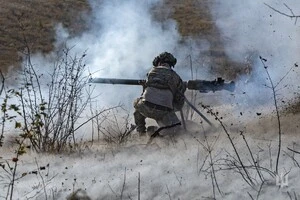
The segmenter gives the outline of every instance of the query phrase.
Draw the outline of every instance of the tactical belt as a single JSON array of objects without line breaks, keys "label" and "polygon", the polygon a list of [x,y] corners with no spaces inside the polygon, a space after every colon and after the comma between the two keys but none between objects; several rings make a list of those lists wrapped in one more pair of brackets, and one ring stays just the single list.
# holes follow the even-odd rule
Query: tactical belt
[{"label": "tactical belt", "polygon": [[172,111],[172,109],[164,106],[159,105],[146,101],[144,101],[144,104],[149,107],[155,109],[163,111]]}]

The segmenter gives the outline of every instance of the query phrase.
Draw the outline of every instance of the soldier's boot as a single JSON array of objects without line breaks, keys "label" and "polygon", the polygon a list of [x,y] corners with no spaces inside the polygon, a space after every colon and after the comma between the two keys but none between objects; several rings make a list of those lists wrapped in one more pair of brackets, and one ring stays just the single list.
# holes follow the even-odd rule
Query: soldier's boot
[{"label": "soldier's boot", "polygon": [[154,132],[160,127],[156,126],[148,126],[146,131],[149,136],[152,136],[150,135],[154,134]]},{"label": "soldier's boot", "polygon": [[140,136],[145,135],[146,133],[146,126],[145,119],[146,119],[140,112],[136,111],[134,113],[134,118],[136,126],[136,130]]},{"label": "soldier's boot", "polygon": [[137,126],[136,129],[137,133],[138,131],[139,136],[145,136],[146,134],[146,127],[144,126]]}]

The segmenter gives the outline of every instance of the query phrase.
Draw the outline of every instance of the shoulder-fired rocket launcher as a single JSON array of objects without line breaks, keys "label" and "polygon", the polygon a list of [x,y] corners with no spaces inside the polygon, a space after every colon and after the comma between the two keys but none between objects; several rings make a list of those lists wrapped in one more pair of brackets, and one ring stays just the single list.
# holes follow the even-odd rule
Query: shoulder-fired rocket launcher
[{"label": "shoulder-fired rocket launcher", "polygon": [[[218,78],[212,81],[202,80],[192,80],[184,81],[184,85],[185,84],[187,89],[192,90],[197,90],[202,93],[206,93],[211,91],[213,92],[222,90],[226,90],[232,92],[235,90],[235,82],[233,81],[229,82],[225,82],[225,80],[220,77],[218,77]],[[112,84],[134,85],[140,85],[145,86],[146,84],[146,80],[140,79],[127,79],[105,78],[92,78],[88,81],[91,83]],[[203,118],[208,124],[212,126],[212,124],[192,103],[188,101],[188,100],[183,93],[184,99],[185,97],[185,102]],[[182,110],[181,111],[181,115],[184,126],[185,128],[185,125],[183,117]]]},{"label": "shoulder-fired rocket launcher", "polygon": [[[226,90],[232,92],[235,90],[235,81],[225,82],[225,80],[220,77],[218,77],[218,78],[212,81],[202,80],[192,80],[184,81],[184,84],[186,84],[186,88],[190,90],[197,90],[202,93],[206,93],[211,91],[213,92],[222,90]],[[88,81],[91,83],[112,84],[134,85],[144,85],[146,84],[146,80],[140,79],[127,79],[107,78],[92,78]]]}]

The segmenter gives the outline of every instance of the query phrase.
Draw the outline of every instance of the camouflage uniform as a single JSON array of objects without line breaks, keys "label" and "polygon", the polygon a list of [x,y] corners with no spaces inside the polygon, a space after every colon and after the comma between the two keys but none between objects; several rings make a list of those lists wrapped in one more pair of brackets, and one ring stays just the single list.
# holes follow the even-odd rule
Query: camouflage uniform
[{"label": "camouflage uniform", "polygon": [[[167,126],[175,124],[180,122],[175,112],[180,110],[183,106],[184,102],[184,98],[183,95],[186,88],[183,82],[178,74],[171,68],[172,64],[176,65],[176,59],[169,53],[166,52],[159,55],[161,56],[155,58],[153,62],[154,67],[150,71],[147,76],[147,80],[142,96],[134,101],[134,106],[135,110],[134,115],[135,122],[137,126],[137,131],[141,133],[146,131],[146,126],[145,119],[150,118],[155,119],[159,126]],[[175,59],[175,63],[169,62],[170,58],[162,59],[167,56],[172,56],[171,58]],[[158,59],[158,62],[155,62],[155,59]]]}]

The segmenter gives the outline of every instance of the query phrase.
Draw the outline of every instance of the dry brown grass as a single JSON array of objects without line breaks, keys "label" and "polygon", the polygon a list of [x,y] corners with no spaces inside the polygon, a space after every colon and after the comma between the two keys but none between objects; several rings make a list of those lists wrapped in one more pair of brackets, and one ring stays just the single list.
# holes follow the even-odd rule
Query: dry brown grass
[{"label": "dry brown grass", "polygon": [[[202,52],[202,56],[208,57],[211,62],[211,72],[218,76],[222,76],[227,79],[234,79],[241,74],[247,73],[248,66],[243,63],[238,63],[234,62],[228,58],[225,52],[223,43],[221,37],[220,33],[211,15],[210,10],[211,4],[215,1],[211,0],[184,0],[186,1],[178,0],[165,0],[165,5],[166,6],[162,7],[163,11],[166,7],[170,8],[170,17],[176,20],[178,24],[178,29],[181,34],[184,38],[186,37],[199,38],[209,41],[210,45],[210,49],[205,52]],[[156,15],[160,13],[160,9],[156,10]],[[160,19],[163,20],[163,17]]]},{"label": "dry brown grass", "polygon": [[187,0],[183,1],[179,0],[166,0],[166,4],[174,8],[172,16],[178,23],[180,33],[184,36],[195,36],[197,37],[201,35],[205,35],[207,36],[213,33],[216,36],[218,33],[215,28],[215,26],[209,12],[209,5],[213,1],[204,0],[200,1],[192,0]]},{"label": "dry brown grass", "polygon": [[0,0],[1,7],[0,10],[1,15],[0,18],[0,69],[5,70],[8,66],[17,64],[20,60],[20,52],[24,47],[24,38],[26,38],[28,46],[34,51],[48,52],[52,50],[55,39],[54,36],[54,27],[56,23],[61,22],[64,26],[69,28],[70,32],[74,34],[79,32],[85,28],[84,19],[79,15],[77,13],[85,12],[89,10],[86,0],[23,0]]},{"label": "dry brown grass", "polygon": [[[55,39],[54,32],[54,26],[59,22],[69,29],[72,34],[80,34],[86,28],[84,19],[81,14],[85,12],[89,12],[89,6],[87,0],[9,0],[0,0],[1,5],[0,28],[0,69],[4,70],[11,65],[15,65],[20,62],[21,57],[19,52],[24,48],[24,36],[27,40],[27,43],[34,52],[48,52],[52,50]],[[226,57],[220,35],[210,15],[209,6],[212,0],[165,0],[164,6],[153,10],[154,15],[161,16],[161,20],[164,20],[163,17],[170,17],[174,19],[178,22],[178,28],[183,37],[206,38],[211,44],[211,49],[203,54],[209,57],[212,62],[212,71],[217,75],[221,75],[230,79],[235,78],[236,74],[244,72],[237,72],[235,66],[240,64],[231,61]],[[166,7],[170,9],[170,15],[163,16]]]}]

